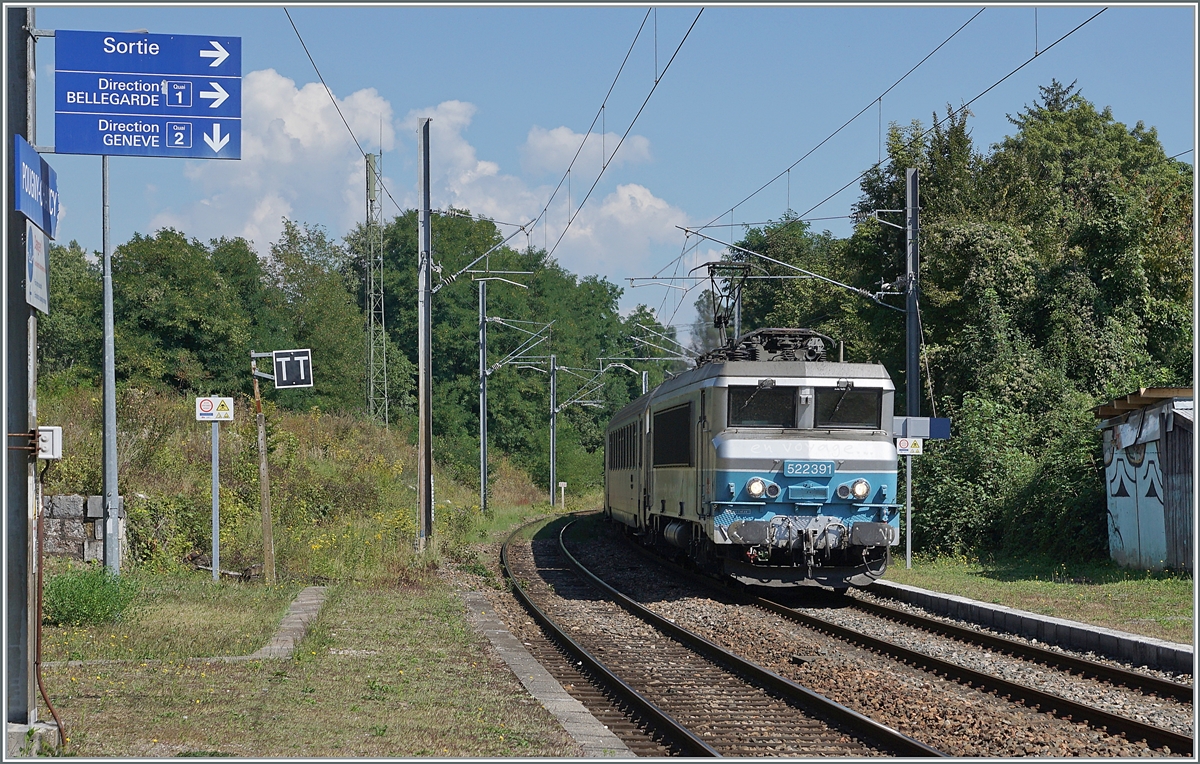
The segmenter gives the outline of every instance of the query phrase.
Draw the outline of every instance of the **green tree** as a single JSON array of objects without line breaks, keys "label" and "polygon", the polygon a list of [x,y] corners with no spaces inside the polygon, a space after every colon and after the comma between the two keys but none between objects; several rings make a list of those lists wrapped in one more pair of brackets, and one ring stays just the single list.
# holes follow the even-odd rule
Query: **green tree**
[{"label": "green tree", "polygon": [[49,277],[50,311],[48,315],[38,314],[38,377],[59,373],[76,380],[98,381],[102,346],[102,285],[99,267],[88,260],[80,245],[73,240],[67,246],[51,245]]},{"label": "green tree", "polygon": [[198,393],[226,394],[243,388],[245,382],[244,359],[248,359],[251,323],[236,295],[214,266],[209,250],[197,240],[188,241],[182,233],[167,227],[151,237],[135,233],[132,239],[118,247],[113,255],[113,276],[116,370],[119,377],[136,385],[167,386]]},{"label": "green tree", "polygon": [[350,259],[346,250],[330,239],[322,226],[300,225],[285,219],[280,239],[271,246],[270,257],[265,269],[267,282],[274,294],[269,300],[277,300],[277,315],[284,319],[287,332],[278,341],[290,348],[310,348],[312,352],[314,387],[287,389],[273,393],[280,404],[292,408],[318,407],[324,410],[350,411],[362,409],[365,397],[365,345],[364,316],[354,300],[352,284],[345,274],[350,272]]},{"label": "green tree", "polygon": [[[954,418],[953,439],[932,445],[913,478],[923,500],[915,531],[920,544],[930,550],[1037,552],[1082,556],[1104,553],[1105,526],[1098,437],[1091,409],[1104,398],[1153,384],[1191,385],[1192,167],[1165,157],[1153,128],[1120,124],[1108,109],[1098,110],[1071,87],[1054,82],[1040,90],[1041,100],[1011,119],[1016,131],[982,155],[971,145],[967,110],[950,110],[928,130],[918,121],[888,130],[889,160],[865,172],[855,212],[860,221],[849,240],[823,240],[789,217],[746,233],[743,246],[872,292],[904,273],[905,233],[870,216],[876,211],[904,209],[907,168],[919,170],[921,197],[921,323],[924,341],[923,408]],[[808,281],[774,283],[761,280],[746,290],[748,325],[809,326],[846,341],[848,360],[882,360],[900,387],[896,409],[903,411],[904,315]]]}]

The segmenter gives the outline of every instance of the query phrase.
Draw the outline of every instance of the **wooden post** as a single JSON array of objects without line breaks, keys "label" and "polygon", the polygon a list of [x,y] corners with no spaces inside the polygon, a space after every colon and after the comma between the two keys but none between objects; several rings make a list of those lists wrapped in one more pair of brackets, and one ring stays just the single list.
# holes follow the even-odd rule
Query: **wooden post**
[{"label": "wooden post", "polygon": [[[270,586],[276,583],[270,498],[268,464],[267,459],[267,444],[265,428],[265,419],[262,409],[258,378],[254,377],[253,382],[256,408],[257,434],[259,456],[260,500],[263,529],[264,563],[263,573],[265,582]],[[252,370],[256,371],[256,361],[252,361]]]}]

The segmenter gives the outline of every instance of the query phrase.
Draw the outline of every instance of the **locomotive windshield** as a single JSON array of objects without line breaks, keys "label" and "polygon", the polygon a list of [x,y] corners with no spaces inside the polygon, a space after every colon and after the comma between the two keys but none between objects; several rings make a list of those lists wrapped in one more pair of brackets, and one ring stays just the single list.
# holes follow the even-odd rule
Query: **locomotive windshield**
[{"label": "locomotive windshield", "polygon": [[780,387],[765,388],[756,386],[729,386],[728,426],[796,428],[796,388]]},{"label": "locomotive windshield", "polygon": [[814,427],[819,428],[848,428],[879,429],[881,425],[882,389],[859,389],[815,388],[815,410]]}]

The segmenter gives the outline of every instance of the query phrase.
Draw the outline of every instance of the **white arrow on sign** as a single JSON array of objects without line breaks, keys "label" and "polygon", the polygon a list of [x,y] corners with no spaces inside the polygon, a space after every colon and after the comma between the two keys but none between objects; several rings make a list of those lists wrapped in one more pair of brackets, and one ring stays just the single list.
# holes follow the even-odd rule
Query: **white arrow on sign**
[{"label": "white arrow on sign", "polygon": [[218,82],[210,81],[210,85],[215,89],[211,91],[200,91],[199,96],[206,99],[214,99],[209,108],[215,108],[221,105],[227,99],[229,95]]},{"label": "white arrow on sign", "polygon": [[212,136],[206,133],[203,136],[206,143],[217,153],[228,143],[231,137],[227,134],[222,137],[219,122],[213,124]]},{"label": "white arrow on sign", "polygon": [[230,54],[224,48],[218,41],[210,41],[211,44],[215,50],[200,50],[199,55],[206,58],[213,58],[214,60],[209,67],[217,67],[227,59]]}]

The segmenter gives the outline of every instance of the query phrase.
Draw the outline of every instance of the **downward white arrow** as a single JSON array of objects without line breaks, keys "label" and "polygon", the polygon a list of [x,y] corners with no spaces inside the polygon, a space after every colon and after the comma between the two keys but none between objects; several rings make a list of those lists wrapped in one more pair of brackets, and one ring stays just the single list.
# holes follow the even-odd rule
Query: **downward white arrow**
[{"label": "downward white arrow", "polygon": [[222,148],[229,142],[230,136],[227,134],[222,137],[219,122],[213,124],[212,136],[206,133],[203,136],[205,141],[215,153],[219,153]]},{"label": "downward white arrow", "polygon": [[228,98],[228,94],[218,82],[210,81],[210,85],[215,89],[211,91],[200,91],[199,96],[206,99],[214,99],[209,108],[215,108],[219,106]]},{"label": "downward white arrow", "polygon": [[209,67],[217,67],[227,59],[230,54],[223,47],[218,41],[210,41],[210,45],[212,45],[215,50],[201,50],[199,53],[200,56],[206,58],[213,58],[214,60]]}]

